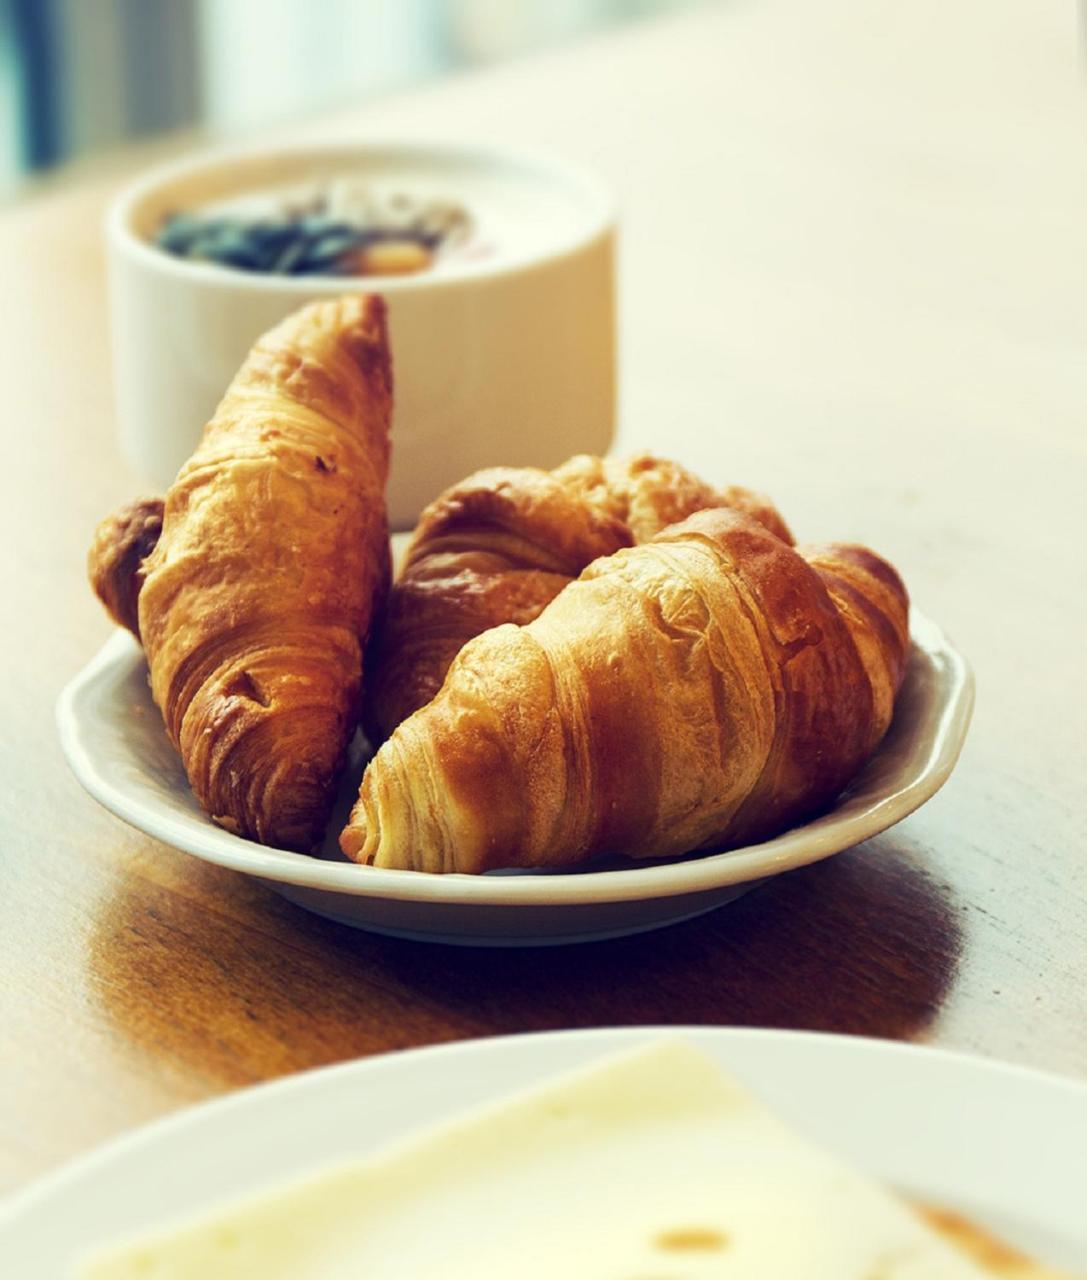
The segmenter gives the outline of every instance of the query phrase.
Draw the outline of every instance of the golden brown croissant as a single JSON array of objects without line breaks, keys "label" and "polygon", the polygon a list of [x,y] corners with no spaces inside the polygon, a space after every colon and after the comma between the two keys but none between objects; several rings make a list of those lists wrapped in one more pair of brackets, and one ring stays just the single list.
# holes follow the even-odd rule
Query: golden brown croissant
[{"label": "golden brown croissant", "polygon": [[340,845],[351,858],[379,866],[446,872],[575,864],[608,853],[646,859],[760,840],[826,807],[854,775],[885,732],[906,663],[908,602],[905,590],[892,567],[862,547],[826,546],[802,554],[745,514],[720,507],[698,513],[643,543],[594,562],[525,626],[499,625],[469,642],[458,654],[437,697],[402,723],[372,759]]},{"label": "golden brown croissant", "polygon": [[389,569],[384,490],[388,466],[391,375],[383,304],[379,298],[356,296],[305,307],[256,343],[205,430],[201,443],[166,495],[158,540],[133,576],[130,570],[147,508],[110,518],[100,527],[91,556],[91,579],[117,619],[131,626],[130,597],[139,596],[136,629],[147,653],[152,691],[200,803],[216,822],[242,835],[287,848],[309,850],[324,834],[336,776],[358,719],[364,645],[375,609],[388,585]]},{"label": "golden brown croissant", "polygon": [[791,535],[775,508],[763,497],[738,487],[716,491],[675,463],[643,455],[625,460],[578,456],[551,472],[530,468],[496,468],[478,472],[445,492],[424,510],[371,645],[365,718],[369,737],[378,742],[437,693],[452,660],[468,640],[501,623],[527,624],[594,559],[650,539],[665,527],[703,509],[726,505],[750,513],[772,532],[791,543]]},{"label": "golden brown croissant", "polygon": [[136,500],[119,508],[98,524],[88,557],[88,573],[92,587],[115,622],[129,630],[139,639],[138,600],[144,577],[144,563],[161,536],[164,504],[160,496]]}]

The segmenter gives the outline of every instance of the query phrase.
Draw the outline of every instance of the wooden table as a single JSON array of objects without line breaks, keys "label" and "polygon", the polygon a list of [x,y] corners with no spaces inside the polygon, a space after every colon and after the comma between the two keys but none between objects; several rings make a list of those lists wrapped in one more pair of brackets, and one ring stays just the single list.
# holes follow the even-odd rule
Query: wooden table
[{"label": "wooden table", "polygon": [[1083,806],[1087,325],[1085,112],[1072,8],[1004,1],[738,0],[328,119],[302,135],[451,133],[555,147],[597,167],[618,189],[623,209],[621,447],[657,447],[717,479],[768,489],[802,537],[865,539],[899,564],[920,606],[943,623],[976,665],[980,697],[971,737],[955,778],[925,809],[890,832],[824,864],[786,876],[722,911],[668,931],[609,944],[518,953],[442,949],[359,934],[298,911],[264,888],[156,844],[117,822],[82,793],[62,762],[51,711],[57,691],[107,636],[108,623],[83,582],[83,555],[96,519],[135,488],[114,447],[99,221],[113,182],[83,182],[14,207],[0,219],[4,303],[2,355],[4,624],[0,930],[0,1185],[12,1186],[126,1127],[224,1090],[334,1060],[462,1037],[599,1024],[678,1022],[816,1028],[924,1041],[1087,1074],[1087,868]]}]

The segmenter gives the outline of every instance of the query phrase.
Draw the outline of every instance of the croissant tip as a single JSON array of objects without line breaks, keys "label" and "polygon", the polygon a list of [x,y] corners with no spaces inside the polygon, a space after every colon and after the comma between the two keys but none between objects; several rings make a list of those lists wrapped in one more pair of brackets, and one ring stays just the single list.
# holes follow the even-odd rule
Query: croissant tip
[{"label": "croissant tip", "polygon": [[356,295],[349,295],[348,302],[358,309],[358,319],[365,328],[371,331],[371,336],[383,342],[386,337],[388,306],[384,296],[377,293],[364,292]]},{"label": "croissant tip", "polygon": [[385,299],[379,294],[359,293],[346,295],[336,300],[340,341],[366,380],[382,386],[386,395],[391,397],[393,393],[393,367],[388,335],[387,306]]},{"label": "croissant tip", "polygon": [[356,862],[360,861],[359,855],[365,843],[365,835],[357,826],[349,825],[341,833],[339,839],[339,846],[344,855]]}]

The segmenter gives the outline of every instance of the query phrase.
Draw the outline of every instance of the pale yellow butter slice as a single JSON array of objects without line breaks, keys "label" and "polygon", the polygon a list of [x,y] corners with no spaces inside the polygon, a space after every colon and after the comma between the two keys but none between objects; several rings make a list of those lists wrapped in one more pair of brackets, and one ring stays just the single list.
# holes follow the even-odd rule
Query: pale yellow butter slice
[{"label": "pale yellow butter slice", "polygon": [[984,1273],[952,1249],[891,1194],[798,1137],[701,1053],[681,1043],[664,1043],[611,1060],[396,1146],[387,1153],[230,1206],[101,1254],[78,1272],[82,1280],[435,1280],[884,1280],[978,1280]]}]

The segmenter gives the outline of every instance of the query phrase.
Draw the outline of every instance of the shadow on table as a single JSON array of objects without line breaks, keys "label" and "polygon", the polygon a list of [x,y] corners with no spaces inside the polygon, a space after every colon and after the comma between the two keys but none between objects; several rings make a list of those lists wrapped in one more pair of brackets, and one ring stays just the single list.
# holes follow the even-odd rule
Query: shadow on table
[{"label": "shadow on table", "polygon": [[954,909],[917,861],[884,839],[819,865],[780,877],[725,908],[683,925],[616,941],[572,947],[494,952],[452,949],[437,957],[433,948],[391,945],[382,959],[400,983],[454,1011],[486,1020],[495,1031],[633,1023],[693,1023],[780,1026],[898,1037],[914,1036],[935,1015],[955,972],[960,942]]},{"label": "shadow on table", "polygon": [[89,958],[90,986],[126,1048],[163,1066],[199,1071],[212,1087],[238,1084],[368,1053],[460,1038],[547,1029],[643,1023],[741,1024],[816,1029],[901,1038],[916,1037],[938,1011],[956,971],[961,939],[954,901],[904,841],[887,835],[826,862],[779,877],[735,903],[691,922],[626,939],[567,947],[502,950],[449,948],[368,935],[312,916],[251,881],[161,849],[124,877],[125,891],[110,898],[95,921]]}]

